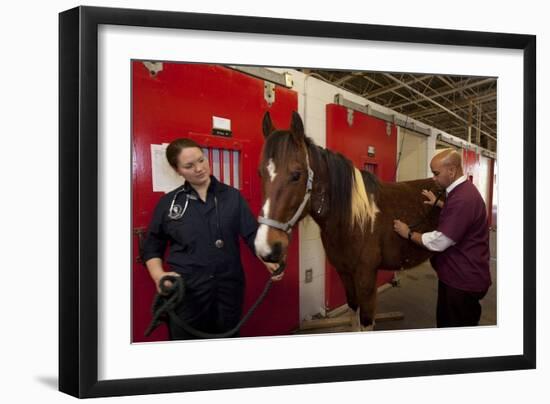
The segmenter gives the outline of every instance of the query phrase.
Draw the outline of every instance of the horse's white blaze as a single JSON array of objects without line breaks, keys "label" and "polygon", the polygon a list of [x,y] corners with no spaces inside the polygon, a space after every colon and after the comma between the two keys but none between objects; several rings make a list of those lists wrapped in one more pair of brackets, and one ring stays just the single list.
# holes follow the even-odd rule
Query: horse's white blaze
[{"label": "horse's white blaze", "polygon": [[273,182],[277,174],[276,172],[276,168],[275,164],[272,159],[269,159],[269,161],[267,167],[268,172],[271,180],[271,182]]},{"label": "horse's white blaze", "polygon": [[[271,252],[271,248],[267,241],[267,235],[269,227],[265,224],[261,224],[258,229],[257,234],[255,240],[255,248],[257,254],[263,257],[268,256]],[[262,216],[269,219],[270,202],[269,197],[265,202],[262,208]]]},{"label": "horse's white blaze", "polygon": [[257,234],[255,240],[255,244],[256,254],[262,257],[265,257],[271,254],[271,249],[267,241],[267,236],[269,227],[265,224],[261,224],[258,229]]}]

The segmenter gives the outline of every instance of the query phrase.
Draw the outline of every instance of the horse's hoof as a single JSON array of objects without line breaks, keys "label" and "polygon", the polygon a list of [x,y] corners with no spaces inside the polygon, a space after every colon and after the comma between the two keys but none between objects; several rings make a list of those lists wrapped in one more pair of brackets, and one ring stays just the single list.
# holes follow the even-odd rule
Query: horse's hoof
[{"label": "horse's hoof", "polygon": [[374,321],[371,325],[367,326],[365,326],[361,325],[360,328],[361,331],[374,331],[375,322],[374,324]]}]

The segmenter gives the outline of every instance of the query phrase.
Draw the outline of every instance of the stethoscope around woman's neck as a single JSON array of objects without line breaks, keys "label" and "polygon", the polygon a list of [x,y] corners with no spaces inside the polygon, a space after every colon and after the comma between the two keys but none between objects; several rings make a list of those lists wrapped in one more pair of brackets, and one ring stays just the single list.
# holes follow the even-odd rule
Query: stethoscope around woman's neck
[{"label": "stethoscope around woman's neck", "polygon": [[[183,187],[174,194],[168,213],[168,218],[172,220],[178,220],[182,219],[188,207],[190,199],[195,200],[199,199],[195,195],[191,194],[189,189]],[[214,202],[216,213],[216,221],[218,237],[215,242],[215,246],[218,248],[223,248],[224,244],[222,237],[219,211],[218,206],[218,200],[216,195],[214,193]],[[180,193],[186,193],[186,199],[183,208],[178,204],[176,204],[176,200]]]}]

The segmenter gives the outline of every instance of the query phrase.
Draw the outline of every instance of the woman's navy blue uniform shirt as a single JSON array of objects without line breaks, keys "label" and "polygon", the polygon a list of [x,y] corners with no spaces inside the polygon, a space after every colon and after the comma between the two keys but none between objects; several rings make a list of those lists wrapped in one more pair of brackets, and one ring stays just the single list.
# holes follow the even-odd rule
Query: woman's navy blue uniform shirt
[{"label": "woman's navy blue uniform shirt", "polygon": [[[206,203],[201,200],[194,189],[187,183],[163,196],[156,206],[143,247],[143,263],[152,258],[165,259],[166,248],[169,246],[166,262],[171,270],[182,275],[192,275],[206,279],[218,276],[225,278],[244,279],[240,256],[239,235],[243,238],[253,253],[255,253],[254,242],[258,225],[246,202],[238,190],[219,182],[215,177],[211,176],[211,182],[207,192]],[[177,197],[175,203],[184,206],[188,193],[193,196],[183,217],[178,220],[173,220],[168,217],[169,209],[175,194],[181,189],[185,189]],[[223,248],[217,248],[215,243],[220,237],[224,243]],[[216,211],[214,195],[217,199],[218,215]]]}]

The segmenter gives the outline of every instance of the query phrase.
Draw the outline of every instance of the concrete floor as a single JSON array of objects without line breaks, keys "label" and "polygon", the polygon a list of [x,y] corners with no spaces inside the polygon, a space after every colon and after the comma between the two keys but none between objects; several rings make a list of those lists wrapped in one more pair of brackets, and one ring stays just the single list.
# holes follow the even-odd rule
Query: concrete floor
[{"label": "concrete floor", "polygon": [[[437,293],[437,277],[435,272],[428,261],[418,267],[398,272],[397,276],[399,281],[397,286],[385,290],[378,295],[377,313],[400,312],[405,316],[402,320],[394,320],[382,322],[377,322],[375,330],[395,330],[429,328],[433,328],[437,325],[435,316]],[[496,296],[497,284],[496,261],[496,232],[491,231],[490,236],[491,258],[490,267],[493,284],[484,298],[481,302],[482,310],[480,325],[496,325],[497,313],[497,301]],[[351,331],[350,327],[341,327],[319,330],[298,331],[301,333],[338,332]],[[345,311],[341,316],[350,316]]]}]

